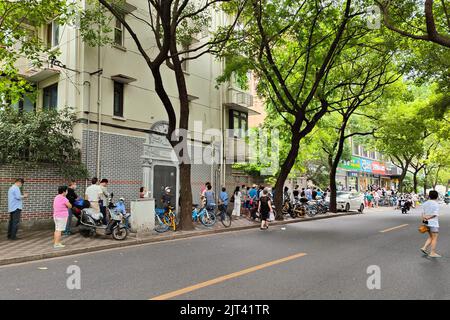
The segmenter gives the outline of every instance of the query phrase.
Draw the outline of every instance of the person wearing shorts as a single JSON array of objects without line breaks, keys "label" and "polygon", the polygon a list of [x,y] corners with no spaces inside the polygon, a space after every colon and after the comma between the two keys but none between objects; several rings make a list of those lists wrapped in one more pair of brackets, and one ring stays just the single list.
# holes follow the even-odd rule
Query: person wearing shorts
[{"label": "person wearing shorts", "polygon": [[[423,211],[422,216],[422,223],[428,227],[428,237],[426,241],[424,246],[420,249],[423,253],[429,255],[427,256],[435,258],[439,258],[442,256],[436,253],[437,242],[439,231],[439,220],[438,222],[439,214],[439,206],[437,201],[438,199],[438,192],[432,189],[429,193],[429,200],[424,203],[422,207]],[[432,247],[430,253],[428,253],[428,247]]]},{"label": "person wearing shorts", "polygon": [[59,186],[58,189],[58,195],[54,198],[53,207],[53,217],[55,225],[54,240],[54,249],[60,248],[66,247],[61,243],[61,233],[65,230],[69,214],[68,209],[72,209],[72,206],[67,198],[68,188],[67,186]]}]

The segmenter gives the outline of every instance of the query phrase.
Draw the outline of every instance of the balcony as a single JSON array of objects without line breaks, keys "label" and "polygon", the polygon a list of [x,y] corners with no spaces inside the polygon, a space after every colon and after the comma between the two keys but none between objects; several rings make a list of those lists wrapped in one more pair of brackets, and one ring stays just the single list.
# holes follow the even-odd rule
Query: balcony
[{"label": "balcony", "polygon": [[[35,83],[42,81],[60,73],[59,67],[51,66],[49,62],[43,62],[41,66],[36,66],[32,64],[29,60],[23,67],[19,69],[19,73],[25,78],[29,81]],[[46,61],[47,57],[43,57],[39,60]]]},{"label": "balcony", "polygon": [[232,88],[228,88],[228,93],[227,91],[225,102],[225,106],[240,111],[248,112],[249,115],[254,115],[259,113],[251,109],[253,106],[253,96],[245,91],[240,90],[230,87]]}]

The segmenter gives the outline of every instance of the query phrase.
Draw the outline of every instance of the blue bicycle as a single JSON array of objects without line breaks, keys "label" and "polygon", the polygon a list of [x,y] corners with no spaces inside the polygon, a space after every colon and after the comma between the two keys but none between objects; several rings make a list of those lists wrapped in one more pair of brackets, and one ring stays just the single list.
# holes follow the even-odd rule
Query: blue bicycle
[{"label": "blue bicycle", "polygon": [[193,208],[194,206],[192,213],[192,218],[194,222],[199,221],[205,226],[207,227],[211,227],[215,224],[217,219],[215,213],[214,214],[215,204],[211,204],[200,209],[198,209],[198,205],[194,205]]},{"label": "blue bicycle", "polygon": [[165,214],[165,210],[156,208],[155,211],[155,226],[154,230],[158,232],[158,233],[162,233],[168,231],[170,227],[169,226],[169,222],[166,215]]}]

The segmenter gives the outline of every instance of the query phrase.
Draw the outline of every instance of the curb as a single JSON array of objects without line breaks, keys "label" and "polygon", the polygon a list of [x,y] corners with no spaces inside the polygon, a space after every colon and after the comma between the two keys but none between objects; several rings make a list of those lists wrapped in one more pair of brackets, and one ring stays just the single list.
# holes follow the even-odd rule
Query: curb
[{"label": "curb", "polygon": [[[92,247],[82,248],[65,251],[58,251],[39,254],[19,257],[9,258],[0,260],[0,266],[4,266],[8,265],[41,260],[87,253],[101,251],[109,249],[120,248],[134,246],[145,244],[162,242],[172,240],[182,239],[229,232],[255,229],[260,227],[259,223],[254,225],[226,228],[214,230],[193,231],[189,231],[185,234],[178,234],[153,238],[147,238],[137,239],[130,241]],[[335,214],[327,216],[320,216],[306,219],[298,218],[294,220],[280,221],[276,221],[270,222],[272,226],[284,225],[288,224],[318,220],[334,218],[353,215],[358,215],[361,213],[349,213]]]}]

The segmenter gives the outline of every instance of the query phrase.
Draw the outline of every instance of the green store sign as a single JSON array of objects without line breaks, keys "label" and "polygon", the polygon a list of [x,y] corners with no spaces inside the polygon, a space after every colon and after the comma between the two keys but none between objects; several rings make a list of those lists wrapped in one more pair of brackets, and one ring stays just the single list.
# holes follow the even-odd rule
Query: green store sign
[{"label": "green store sign", "polygon": [[354,157],[352,156],[351,160],[347,161],[341,161],[339,165],[337,166],[339,167],[346,170],[355,171],[360,171],[361,169],[361,165],[360,158]]}]

